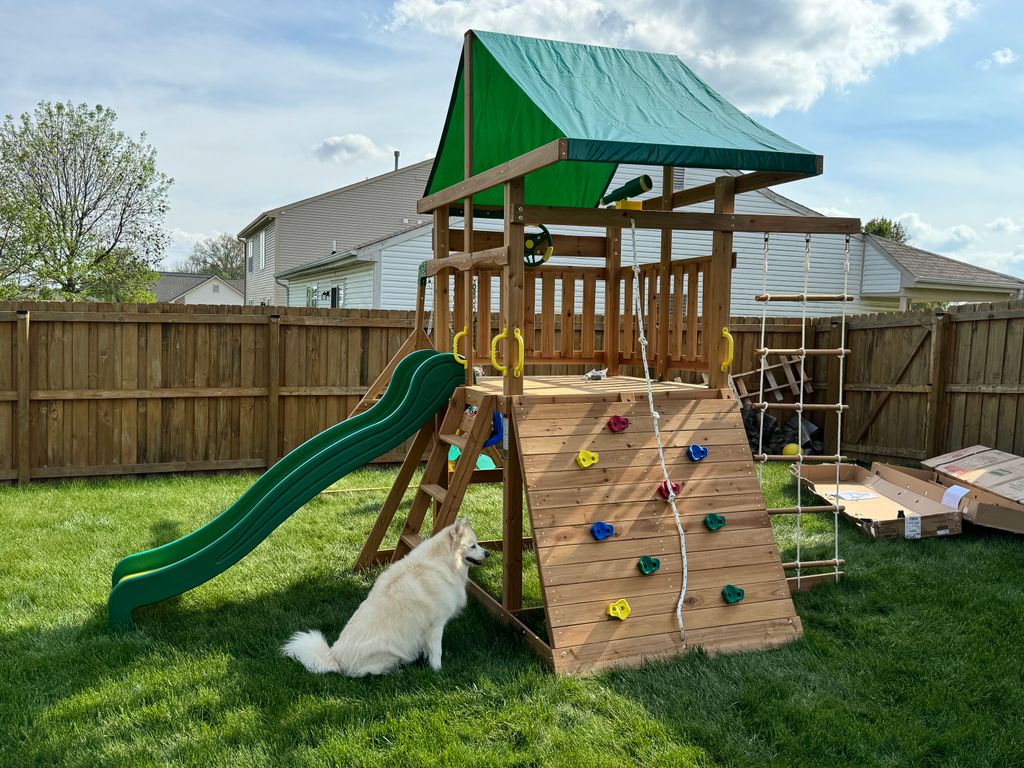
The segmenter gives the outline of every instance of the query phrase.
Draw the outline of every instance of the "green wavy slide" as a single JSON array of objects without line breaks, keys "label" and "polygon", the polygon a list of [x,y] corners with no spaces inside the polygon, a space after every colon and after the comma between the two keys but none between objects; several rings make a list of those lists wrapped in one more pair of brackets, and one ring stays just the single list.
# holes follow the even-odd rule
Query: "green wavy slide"
[{"label": "green wavy slide", "polygon": [[133,609],[175,596],[206,582],[239,561],[300,507],[346,474],[400,445],[426,423],[449,399],[456,388],[464,383],[465,371],[451,354],[419,349],[400,361],[382,398],[369,409],[330,428],[306,441],[281,459],[225,511],[203,527],[170,543],[123,558],[114,568],[108,606],[110,626],[131,625]]}]

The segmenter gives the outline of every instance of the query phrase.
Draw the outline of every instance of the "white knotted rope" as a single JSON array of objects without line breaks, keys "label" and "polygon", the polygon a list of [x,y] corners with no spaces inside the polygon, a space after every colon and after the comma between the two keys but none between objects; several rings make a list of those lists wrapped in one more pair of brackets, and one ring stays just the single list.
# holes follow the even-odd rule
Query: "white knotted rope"
[{"label": "white knotted rope", "polygon": [[679,513],[676,506],[676,495],[667,468],[659,426],[660,415],[657,411],[654,404],[652,381],[648,365],[647,349],[648,344],[645,332],[642,307],[640,298],[641,290],[641,275],[637,249],[637,240],[635,219],[630,219],[632,239],[632,269],[636,288],[633,292],[633,311],[637,320],[638,339],[640,347],[649,408],[651,415],[661,471],[668,494],[668,502],[671,508],[679,536],[682,570],[682,585],[676,608],[676,617],[681,637],[685,642],[685,630],[682,615],[682,610],[688,584],[688,565],[684,531]]}]

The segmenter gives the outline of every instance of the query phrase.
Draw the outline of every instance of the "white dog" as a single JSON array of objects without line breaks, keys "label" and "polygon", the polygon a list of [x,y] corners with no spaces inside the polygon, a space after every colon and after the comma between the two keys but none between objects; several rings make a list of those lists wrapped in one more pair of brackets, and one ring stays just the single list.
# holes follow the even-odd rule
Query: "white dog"
[{"label": "white dog", "polygon": [[420,543],[404,558],[391,566],[381,575],[342,631],[336,643],[330,648],[320,631],[296,632],[281,649],[282,654],[297,660],[313,673],[339,672],[351,677],[387,673],[403,663],[409,663],[424,655],[435,672],[441,669],[442,637],[445,624],[463,609],[467,601],[466,584],[470,565],[481,565],[490,553],[479,545],[476,536],[464,518]]}]

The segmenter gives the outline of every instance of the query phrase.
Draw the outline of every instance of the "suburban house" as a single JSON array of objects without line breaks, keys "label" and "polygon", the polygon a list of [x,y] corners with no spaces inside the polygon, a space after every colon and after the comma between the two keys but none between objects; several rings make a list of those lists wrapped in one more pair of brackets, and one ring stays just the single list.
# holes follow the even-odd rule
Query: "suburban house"
[{"label": "suburban house", "polygon": [[[432,221],[415,214],[415,204],[425,188],[431,161],[263,213],[238,236],[246,239],[251,271],[247,273],[246,301],[250,303],[273,302],[293,306],[414,309],[418,264],[432,257]],[[859,297],[847,306],[851,313],[883,312],[909,308],[915,302],[1001,301],[1024,296],[1024,281],[909,246],[859,234],[851,237],[849,292]],[[763,290],[763,237],[757,233],[737,233],[734,238],[736,261],[732,286],[732,303],[734,315],[760,315],[765,306],[752,298]],[[797,235],[771,235],[768,245],[772,293],[802,293],[805,238]],[[809,293],[837,293],[843,290],[844,237],[823,235],[811,238]],[[820,214],[771,190],[763,189],[736,196],[736,213],[813,216]],[[678,231],[672,234],[675,257],[708,255],[711,247],[711,233]],[[676,190],[702,185],[729,171],[685,168],[676,170]],[[643,229],[637,233],[637,253],[640,263],[659,261],[659,232]],[[661,175],[658,169],[623,164],[610,182],[610,190],[643,173]],[[599,234],[604,232],[580,227],[550,227],[554,234]],[[835,304],[810,304],[808,313],[818,316],[834,314]],[[632,257],[630,232],[623,231],[622,262],[627,265]],[[500,222],[477,218],[476,229],[500,229]],[[792,306],[769,304],[769,313],[792,313]],[[712,202],[692,206],[687,210],[712,211]],[[556,255],[551,263],[569,263]],[[497,308],[497,291],[490,292]]]},{"label": "suburban house", "polygon": [[170,272],[160,272],[153,289],[158,303],[243,305],[244,301],[244,279],[225,279],[215,276],[190,273]]},{"label": "suburban house", "polygon": [[[304,292],[299,297],[279,280],[283,274],[298,267],[347,253],[369,240],[378,239],[427,222],[431,218],[416,214],[416,204],[425,189],[433,160],[427,160],[379,176],[263,212],[237,234],[246,249],[245,303],[300,306],[314,305]],[[364,289],[373,283],[372,265],[350,265],[338,279],[325,289],[327,296],[318,298],[318,306],[370,307],[373,296]]]}]

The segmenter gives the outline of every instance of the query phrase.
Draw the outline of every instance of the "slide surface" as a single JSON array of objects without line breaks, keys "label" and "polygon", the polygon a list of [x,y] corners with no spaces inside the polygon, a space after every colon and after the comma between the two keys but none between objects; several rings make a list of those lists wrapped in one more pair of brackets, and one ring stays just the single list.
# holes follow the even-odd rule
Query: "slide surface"
[{"label": "slide surface", "polygon": [[112,573],[112,590],[108,600],[109,621],[112,626],[132,624],[132,609],[178,595],[211,579],[244,557],[295,511],[341,477],[398,446],[411,436],[447,402],[456,388],[464,383],[465,371],[450,354],[421,349],[404,358],[396,368],[387,390],[373,407],[314,436],[282,458],[230,507],[203,527],[168,544],[122,558]]}]

